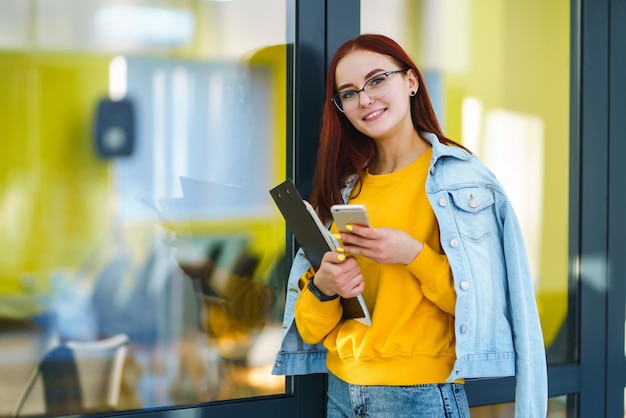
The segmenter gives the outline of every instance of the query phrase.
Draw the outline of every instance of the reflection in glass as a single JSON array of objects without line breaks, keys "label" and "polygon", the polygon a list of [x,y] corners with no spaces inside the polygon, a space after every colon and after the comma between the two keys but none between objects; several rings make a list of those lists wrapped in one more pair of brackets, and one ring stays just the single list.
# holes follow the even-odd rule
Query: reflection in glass
[{"label": "reflection in glass", "polygon": [[[267,191],[286,177],[287,24],[284,1],[189,2],[36,0],[28,2],[0,1],[0,126],[4,127],[0,150],[0,417],[11,413],[38,363],[45,358],[41,382],[34,384],[24,413],[78,413],[163,407],[263,395],[285,393],[285,378],[269,374],[280,339],[287,263],[284,222]],[[77,343],[94,342],[125,335],[123,371],[106,374],[111,385],[118,388],[112,402],[83,405],[94,389],[81,379]],[[67,390],[61,398],[47,391],[62,379]]]}]

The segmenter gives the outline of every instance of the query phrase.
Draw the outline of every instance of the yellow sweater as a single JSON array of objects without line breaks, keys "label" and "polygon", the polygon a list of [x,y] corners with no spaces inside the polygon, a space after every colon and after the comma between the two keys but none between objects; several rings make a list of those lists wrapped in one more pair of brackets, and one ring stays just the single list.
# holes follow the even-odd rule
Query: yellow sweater
[{"label": "yellow sweater", "polygon": [[[363,296],[372,316],[372,326],[368,327],[353,320],[341,321],[325,336],[327,330],[341,315],[340,301],[320,302],[304,286],[295,307],[296,321],[303,340],[308,343],[323,342],[328,351],[327,366],[332,373],[349,383],[364,385],[408,385],[442,383],[451,373],[455,359],[454,310],[456,299],[450,267],[440,245],[438,225],[425,193],[425,183],[431,155],[430,150],[406,167],[388,175],[365,175],[361,194],[349,202],[365,204],[372,226],[402,229],[425,244],[424,249],[409,265],[379,264],[360,256],[356,256],[366,282]],[[330,230],[337,232],[334,223]],[[305,274],[304,283],[309,279]]]}]

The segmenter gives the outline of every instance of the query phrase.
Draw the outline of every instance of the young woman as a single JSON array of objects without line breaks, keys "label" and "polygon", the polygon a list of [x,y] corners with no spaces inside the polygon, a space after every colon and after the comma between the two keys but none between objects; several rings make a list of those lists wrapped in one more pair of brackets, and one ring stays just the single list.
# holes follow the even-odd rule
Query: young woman
[{"label": "young woman", "polygon": [[[330,206],[339,203],[365,204],[371,226],[350,225],[352,231],[339,233],[334,223],[330,230],[341,245],[337,251],[326,253],[317,272],[313,270],[301,251],[294,260],[290,274],[282,345],[276,359],[274,374],[329,373],[327,417],[469,417],[469,409],[463,386],[465,379],[516,375],[516,417],[546,417],[547,407],[547,378],[544,345],[522,235],[515,214],[498,180],[467,149],[444,136],[438,124],[421,73],[405,51],[394,41],[382,35],[361,35],[341,45],[330,64],[313,192],[310,199],[322,219],[331,225]],[[343,320],[339,296],[346,298],[362,295],[373,319],[370,327],[353,320]]]}]

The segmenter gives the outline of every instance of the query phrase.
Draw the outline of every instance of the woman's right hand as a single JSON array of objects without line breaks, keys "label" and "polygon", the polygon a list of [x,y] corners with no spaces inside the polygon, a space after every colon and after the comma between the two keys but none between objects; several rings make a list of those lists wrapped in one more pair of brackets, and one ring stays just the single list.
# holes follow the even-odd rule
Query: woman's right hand
[{"label": "woman's right hand", "polygon": [[325,253],[321,264],[315,275],[315,285],[320,291],[329,296],[338,294],[342,297],[347,298],[355,297],[363,292],[364,288],[364,280],[355,257],[347,256],[342,252],[333,251]]}]

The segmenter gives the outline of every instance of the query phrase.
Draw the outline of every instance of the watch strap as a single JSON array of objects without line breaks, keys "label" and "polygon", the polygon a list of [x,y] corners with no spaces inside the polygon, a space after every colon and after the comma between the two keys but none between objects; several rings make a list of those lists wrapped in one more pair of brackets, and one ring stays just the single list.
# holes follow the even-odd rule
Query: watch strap
[{"label": "watch strap", "polygon": [[308,288],[311,293],[320,301],[323,302],[334,300],[338,298],[340,296],[337,294],[331,296],[328,296],[322,292],[315,286],[314,281],[314,276],[312,276],[308,283]]}]

